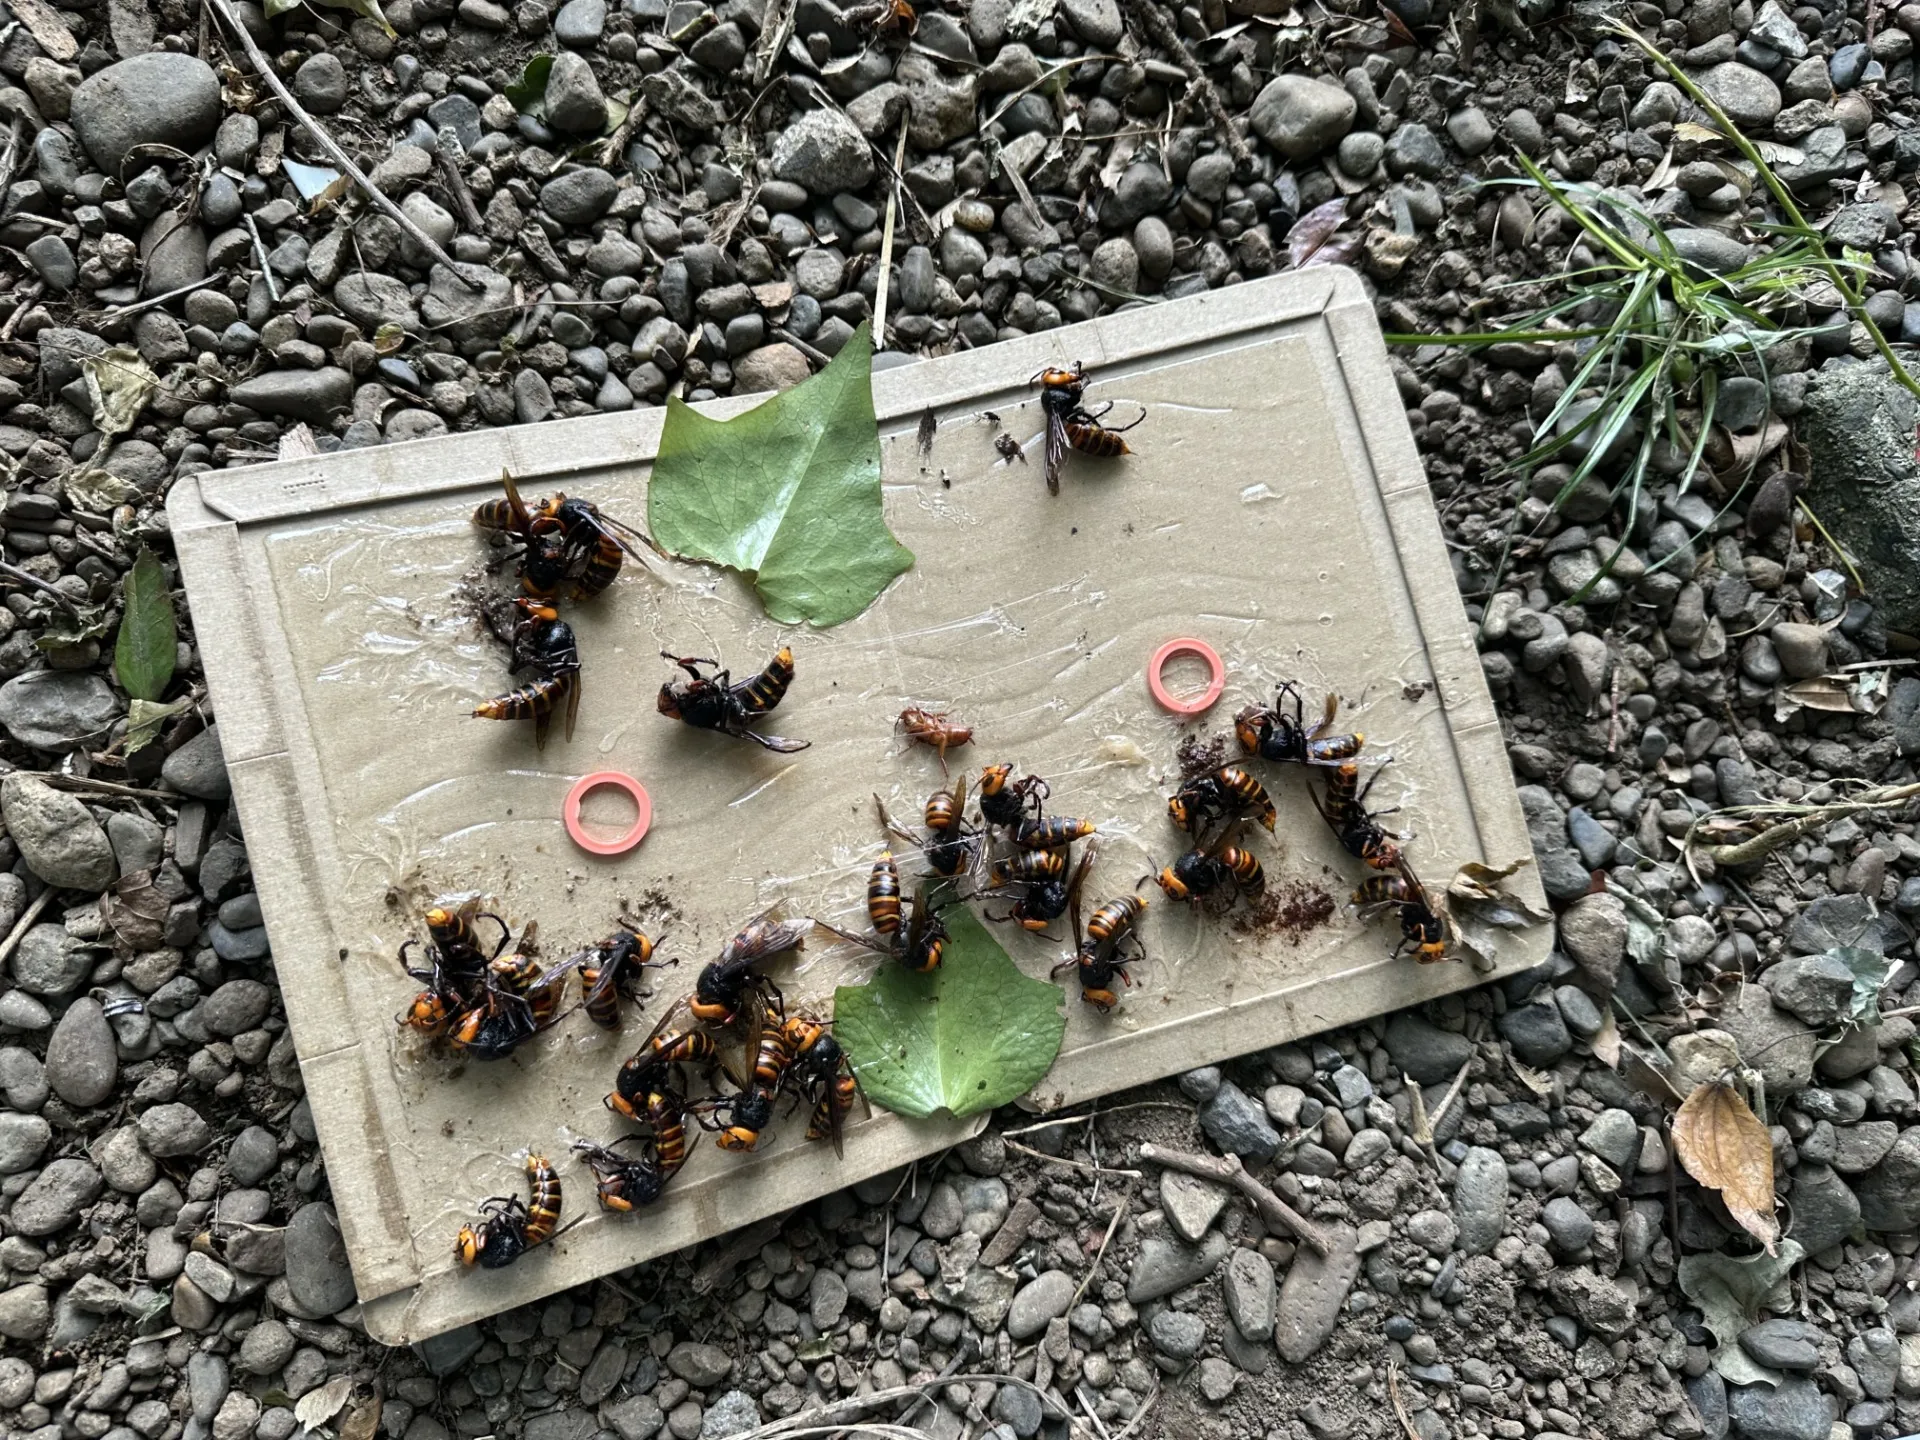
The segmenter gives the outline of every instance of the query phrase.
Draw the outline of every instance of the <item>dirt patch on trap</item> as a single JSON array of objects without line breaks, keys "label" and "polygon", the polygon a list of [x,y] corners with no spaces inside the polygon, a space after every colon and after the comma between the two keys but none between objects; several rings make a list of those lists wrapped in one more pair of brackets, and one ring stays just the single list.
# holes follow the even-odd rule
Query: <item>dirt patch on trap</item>
[{"label": "dirt patch on trap", "polygon": [[1334,894],[1309,881],[1297,879],[1272,885],[1243,911],[1235,915],[1232,926],[1238,934],[1277,934],[1297,947],[1308,934],[1330,923],[1338,908]]}]

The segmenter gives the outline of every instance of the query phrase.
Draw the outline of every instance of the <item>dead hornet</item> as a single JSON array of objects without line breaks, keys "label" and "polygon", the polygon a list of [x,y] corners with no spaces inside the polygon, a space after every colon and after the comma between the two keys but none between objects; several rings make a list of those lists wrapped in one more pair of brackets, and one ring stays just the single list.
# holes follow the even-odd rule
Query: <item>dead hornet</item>
[{"label": "dead hornet", "polygon": [[1402,857],[1396,874],[1370,876],[1352,893],[1352,902],[1359,906],[1362,918],[1370,920],[1390,909],[1397,909],[1402,938],[1391,953],[1393,959],[1408,951],[1422,964],[1444,960],[1451,935],[1446,919],[1433,904],[1426,890]]},{"label": "dead hornet", "polygon": [[779,999],[780,991],[756,968],[781,954],[800,949],[816,923],[811,917],[776,918],[777,904],[753,918],[723,946],[719,957],[701,970],[689,1008],[703,1022],[730,1027],[738,1025],[744,1009],[754,997]]},{"label": "dead hornet", "polygon": [[842,17],[848,26],[869,25],[876,34],[903,32],[908,35],[916,34],[919,22],[915,8],[909,0],[867,0],[867,2],[850,6],[842,12]]},{"label": "dead hornet", "polygon": [[1375,870],[1390,871],[1400,868],[1401,850],[1394,838],[1376,823],[1378,817],[1396,812],[1397,808],[1370,813],[1365,806],[1366,797],[1383,771],[1377,768],[1362,787],[1359,782],[1357,765],[1348,761],[1341,763],[1328,774],[1326,800],[1313,795],[1314,803],[1348,852]]},{"label": "dead hornet", "polygon": [[[686,1099],[663,1077],[644,1094],[643,1113],[652,1134],[623,1136],[608,1147],[579,1140],[573,1147],[595,1173],[598,1200],[604,1209],[625,1213],[650,1204],[657,1199],[668,1181],[683,1167],[688,1153],[685,1130]],[[636,1155],[622,1154],[614,1147],[637,1142],[646,1147]]]},{"label": "dead hornet", "polygon": [[844,1154],[844,1123],[857,1101],[868,1116],[872,1113],[846,1054],[826,1024],[802,1013],[785,1019],[782,1029],[792,1058],[786,1076],[788,1085],[811,1110],[807,1140],[830,1139],[837,1156]]},{"label": "dead hornet", "polygon": [[1047,783],[1038,776],[1029,774],[1017,782],[1010,779],[1013,767],[1007,763],[984,767],[980,781],[979,806],[983,820],[990,826],[1015,827],[1030,813],[1036,818],[1041,815],[1044,801],[1051,794]]},{"label": "dead hornet", "polygon": [[561,703],[565,704],[565,739],[572,740],[580,701],[582,667],[573,631],[553,607],[522,597],[515,602],[523,617],[513,631],[512,671],[533,670],[536,676],[529,683],[474,707],[473,717],[499,720],[534,719],[536,748],[545,748],[554,712]]},{"label": "dead hornet", "polygon": [[909,970],[926,974],[939,967],[950,936],[940,917],[941,910],[958,901],[949,901],[947,905],[933,905],[921,894],[908,903],[904,917],[899,869],[891,852],[883,852],[871,870],[867,892],[869,921],[880,942],[821,922],[822,926],[844,939],[881,954],[899,959]]},{"label": "dead hornet", "polygon": [[[1093,912],[1082,933],[1078,904],[1073,905],[1073,921],[1077,947],[1075,955],[1053,968],[1054,975],[1070,968],[1076,968],[1084,1002],[1105,1013],[1119,1003],[1112,984],[1116,978],[1129,987],[1132,983],[1125,966],[1145,957],[1135,928],[1149,901],[1133,893],[1106,902]],[[1131,938],[1136,952],[1130,957],[1121,947]]]},{"label": "dead hornet", "polygon": [[772,1122],[774,1107],[793,1061],[784,1012],[776,1000],[770,1004],[755,996],[744,1054],[751,1067],[744,1073],[731,1076],[739,1087],[738,1092],[692,1103],[690,1109],[703,1128],[717,1132],[716,1142],[720,1148],[736,1151],[752,1151]]},{"label": "dead hornet", "polygon": [[650,1120],[656,1094],[675,1094],[678,1090],[672,1079],[676,1066],[689,1065],[704,1067],[716,1061],[718,1050],[713,1036],[699,1026],[693,1017],[691,1003],[684,999],[671,1007],[616,1075],[615,1090],[604,1099],[608,1108],[634,1121]]},{"label": "dead hornet", "polygon": [[[424,916],[429,935],[424,966],[411,961],[408,954],[418,942],[410,938],[401,947],[399,958],[404,972],[427,987],[415,996],[408,1009],[395,1018],[397,1024],[414,1030],[431,1039],[444,1037],[456,1017],[478,1004],[483,994],[486,966],[510,944],[510,932],[500,917],[479,911],[480,900],[472,898],[451,907],[444,902],[428,909]],[[502,932],[491,953],[484,951],[475,925],[478,919],[490,919]]]},{"label": "dead hornet", "polygon": [[638,1004],[637,986],[645,967],[663,968],[678,961],[653,962],[654,942],[623,917],[617,921],[618,929],[608,938],[578,954],[584,1007],[593,1023],[607,1029],[619,1029],[621,999]]},{"label": "dead hornet", "polygon": [[1240,765],[1228,764],[1215,771],[1186,782],[1168,802],[1169,817],[1178,829],[1197,834],[1213,819],[1249,815],[1271,834],[1276,826],[1276,808],[1259,781]]},{"label": "dead hornet", "polygon": [[571,600],[589,600],[609,587],[621,569],[624,555],[643,560],[631,540],[664,558],[665,554],[646,534],[606,515],[588,501],[559,494],[527,506],[510,474],[502,472],[505,499],[485,502],[474,511],[474,525],[503,533],[520,542],[522,549],[520,574],[526,595],[541,600],[554,599],[565,582],[572,581]]},{"label": "dead hornet", "polygon": [[507,1058],[522,1043],[550,1027],[559,1017],[558,1009],[567,976],[578,961],[571,959],[544,970],[529,952],[536,927],[529,925],[522,936],[519,948],[488,963],[482,997],[470,1010],[456,1017],[447,1038],[452,1048],[471,1059],[485,1061]]},{"label": "dead hornet", "polygon": [[909,707],[900,713],[895,727],[904,731],[910,742],[918,742],[936,750],[943,774],[947,773],[946,750],[971,743],[973,732],[971,728],[952,722],[946,711],[934,712],[918,707]]},{"label": "dead hornet", "polygon": [[982,853],[983,833],[965,822],[966,784],[964,776],[952,789],[936,791],[926,802],[923,813],[927,834],[923,837],[914,835],[894,822],[880,797],[874,796],[878,816],[883,827],[892,835],[920,851],[932,875],[950,880],[967,873]]},{"label": "dead hornet", "polygon": [[1121,435],[1141,423],[1146,412],[1124,427],[1109,427],[1100,422],[1112,407],[1110,403],[1097,413],[1089,413],[1083,406],[1086,380],[1084,366],[1076,361],[1071,368],[1045,367],[1030,380],[1041,387],[1041,405],[1046,421],[1044,471],[1049,493],[1058,495],[1060,473],[1069,449],[1094,458],[1113,458],[1132,453]]},{"label": "dead hornet", "polygon": [[479,1224],[464,1224],[455,1242],[455,1255],[463,1266],[502,1269],[530,1249],[550,1239],[556,1230],[562,1205],[562,1187],[557,1171],[544,1156],[530,1154],[525,1162],[531,1197],[526,1203],[515,1197],[491,1197],[481,1203]]},{"label": "dead hornet", "polygon": [[[716,660],[676,656],[664,650],[661,654],[693,677],[686,684],[665,683],[659,691],[657,707],[661,714],[699,729],[711,730],[757,743],[774,752],[789,753],[808,748],[810,742],[763,735],[748,727],[777,707],[796,676],[791,648],[782,647],[761,673],[737,685]],[[715,675],[702,676],[699,666],[713,667]]]},{"label": "dead hornet", "polygon": [[1250,898],[1257,898],[1265,890],[1265,874],[1256,856],[1236,844],[1238,824],[1229,824],[1212,846],[1193,848],[1152,877],[1170,899],[1196,901],[1217,893],[1230,884]]},{"label": "dead hornet", "polygon": [[994,863],[989,872],[988,889],[998,889],[1011,884],[1023,886],[1023,891],[1006,916],[988,918],[998,920],[1012,919],[1029,931],[1042,932],[1075,903],[1095,855],[1097,846],[1090,841],[1069,878],[1069,852],[1067,848],[1025,851]]},{"label": "dead hornet", "polygon": [[1290,762],[1322,766],[1335,765],[1358,754],[1364,743],[1364,734],[1332,735],[1330,731],[1338,709],[1338,697],[1331,692],[1326,695],[1322,717],[1309,727],[1303,720],[1303,705],[1299,689],[1291,681],[1279,684],[1273,707],[1247,706],[1235,718],[1235,734],[1244,753],[1272,762]]}]

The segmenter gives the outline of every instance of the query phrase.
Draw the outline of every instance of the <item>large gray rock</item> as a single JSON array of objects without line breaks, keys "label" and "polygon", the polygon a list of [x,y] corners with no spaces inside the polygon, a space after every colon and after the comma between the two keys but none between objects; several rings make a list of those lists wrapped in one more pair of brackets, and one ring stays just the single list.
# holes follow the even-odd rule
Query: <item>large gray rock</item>
[{"label": "large gray rock", "polygon": [[1331,1226],[1332,1252],[1324,1260],[1305,1246],[1300,1247],[1277,1296],[1274,1338],[1279,1355],[1290,1364],[1301,1364],[1314,1354],[1334,1330],[1360,1266],[1356,1232],[1346,1225]]},{"label": "large gray rock", "polygon": [[[422,320],[430,328],[458,344],[483,343],[497,339],[514,323],[516,311],[512,303],[512,283],[505,275],[479,264],[460,264],[457,273],[443,265],[435,265],[430,273],[428,291],[418,304]],[[461,276],[474,283],[472,288],[462,283]]]},{"label": "large gray rock", "polygon": [[1453,1217],[1457,1227],[1460,1248],[1468,1254],[1481,1254],[1491,1249],[1502,1233],[1507,1212],[1509,1175],[1506,1163],[1498,1151],[1482,1147],[1470,1147],[1456,1174],[1453,1198]]},{"label": "large gray rock", "polygon": [[1920,1128],[1909,1128],[1901,1135],[1879,1165],[1861,1180],[1857,1188],[1861,1218],[1869,1229],[1890,1232],[1909,1230],[1920,1224]]},{"label": "large gray rock", "polygon": [[122,704],[102,676],[90,671],[40,670],[20,675],[0,686],[0,723],[16,742],[34,749],[63,752],[104,741],[107,730],[122,713]]},{"label": "large gray rock", "polygon": [[1340,86],[1304,75],[1286,74],[1273,79],[1256,95],[1250,110],[1250,123],[1259,136],[1289,160],[1308,161],[1339,142],[1350,130],[1358,107],[1354,97]]},{"label": "large gray rock", "polygon": [[1854,558],[1878,611],[1890,626],[1908,632],[1920,626],[1920,571],[1912,557],[1920,552],[1920,464],[1915,457],[1916,406],[1914,397],[1891,378],[1879,362],[1824,368],[1813,376],[1794,429],[1809,451],[1809,482],[1804,496],[1833,536]]},{"label": "large gray rock", "polygon": [[353,1302],[356,1293],[336,1215],[331,1205],[314,1201],[294,1212],[285,1230],[286,1278],[295,1301],[310,1312],[323,1315],[335,1313]]},{"label": "large gray rock", "polygon": [[819,109],[800,114],[773,140],[772,163],[776,177],[802,185],[816,196],[829,197],[840,192],[862,190],[873,178],[873,163],[867,141],[852,121],[837,110]]},{"label": "large gray rock", "polygon": [[1735,123],[1749,132],[1770,126],[1783,105],[1779,87],[1767,76],[1736,61],[1729,61],[1714,67],[1698,78],[1698,82],[1703,91],[1720,106]]},{"label": "large gray rock", "polygon": [[565,133],[579,135],[597,135],[605,128],[609,114],[606,100],[588,60],[570,51],[563,51],[554,57],[545,92],[546,118],[551,127]]},{"label": "large gray rock", "polygon": [[1136,1304],[1163,1297],[1207,1277],[1216,1269],[1231,1247],[1227,1237],[1214,1230],[1197,1246],[1189,1245],[1170,1236],[1150,1235],[1142,1242],[1128,1281],[1128,1299]]},{"label": "large gray rock", "polygon": [[111,1094],[117,1075],[117,1054],[115,1038],[100,1003],[85,995],[71,1002],[49,1039],[44,1070],[50,1087],[66,1103],[80,1109],[102,1103]]},{"label": "large gray rock", "polygon": [[127,153],[139,144],[165,144],[191,153],[212,138],[221,118],[221,85],[212,67],[190,54],[151,50],[106,67],[82,81],[72,94],[70,120],[89,154],[109,175],[118,178]]},{"label": "large gray rock", "polygon": [[81,801],[70,793],[56,790],[36,778],[15,773],[0,781],[0,814],[29,869],[45,883],[59,888],[101,891],[113,882],[118,868],[107,835]]},{"label": "large gray rock", "polygon": [[234,402],[267,415],[276,415],[323,425],[329,422],[336,411],[346,408],[353,397],[353,379],[349,371],[329,366],[311,370],[268,371],[251,377],[232,387],[230,397]]}]

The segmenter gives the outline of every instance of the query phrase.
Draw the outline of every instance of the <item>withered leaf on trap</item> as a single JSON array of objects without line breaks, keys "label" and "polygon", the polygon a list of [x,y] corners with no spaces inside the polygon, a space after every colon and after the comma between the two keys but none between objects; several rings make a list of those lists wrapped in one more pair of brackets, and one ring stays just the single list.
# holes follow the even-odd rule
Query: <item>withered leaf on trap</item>
[{"label": "withered leaf on trap", "polygon": [[1733,1086],[1723,1081],[1702,1083],[1691,1093],[1673,1118],[1672,1131],[1675,1149],[1685,1169],[1703,1185],[1719,1191],[1731,1217],[1774,1254],[1779,1235],[1775,1211],[1773,1151],[1767,1129]]},{"label": "withered leaf on trap", "polygon": [[1548,915],[1530,899],[1515,892],[1504,883],[1532,861],[1524,857],[1499,868],[1471,861],[1461,867],[1447,884],[1444,902],[1457,942],[1479,969],[1491,968],[1498,932],[1523,930],[1546,919]]}]

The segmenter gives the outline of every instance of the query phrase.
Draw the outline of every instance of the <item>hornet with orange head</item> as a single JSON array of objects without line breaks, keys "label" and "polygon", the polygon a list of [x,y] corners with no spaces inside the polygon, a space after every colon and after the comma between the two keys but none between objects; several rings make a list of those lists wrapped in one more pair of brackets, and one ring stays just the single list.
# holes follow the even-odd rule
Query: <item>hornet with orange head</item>
[{"label": "hornet with orange head", "polygon": [[562,494],[527,505],[510,474],[503,472],[502,483],[506,498],[482,503],[473,516],[474,525],[506,534],[522,544],[521,579],[528,597],[543,600],[554,598],[563,584],[572,581],[570,599],[584,602],[607,590],[619,573],[625,556],[644,560],[633,541],[663,558],[665,552],[642,532],[606,515],[590,502]]},{"label": "hornet with orange head", "polygon": [[786,1081],[812,1111],[807,1140],[830,1139],[837,1156],[844,1153],[843,1134],[845,1120],[856,1102],[870,1115],[871,1111],[851,1067],[851,1062],[825,1023],[801,1013],[784,1019],[783,1030],[791,1058]]},{"label": "hornet with orange head", "polygon": [[1185,783],[1168,802],[1169,817],[1178,829],[1195,834],[1215,818],[1248,815],[1271,833],[1275,828],[1277,815],[1276,808],[1261,783],[1242,766],[1230,764]]},{"label": "hornet with orange head", "polygon": [[1345,760],[1328,773],[1325,800],[1313,795],[1316,807],[1349,853],[1375,870],[1394,871],[1401,866],[1401,850],[1395,839],[1376,822],[1380,816],[1396,813],[1395,809],[1373,812],[1367,810],[1365,800],[1385,767],[1375,770],[1362,786],[1355,762]]},{"label": "hornet with orange head", "polygon": [[1303,703],[1297,686],[1291,681],[1279,684],[1273,707],[1253,705],[1242,709],[1235,719],[1236,738],[1245,754],[1269,761],[1332,766],[1358,755],[1364,744],[1364,735],[1358,732],[1344,735],[1330,734],[1340,701],[1333,692],[1326,694],[1323,716],[1310,726],[1303,721]]},{"label": "hornet with orange head", "polygon": [[[580,1141],[573,1146],[594,1172],[599,1203],[608,1211],[627,1212],[654,1202],[666,1184],[684,1165],[688,1151],[685,1132],[686,1099],[663,1077],[658,1077],[644,1096],[643,1114],[651,1134],[623,1136],[611,1147]],[[646,1147],[635,1155],[620,1154],[615,1147],[636,1142]]]},{"label": "hornet with orange head", "polygon": [[772,1122],[774,1108],[793,1060],[784,1013],[778,1005],[755,1003],[745,1052],[752,1066],[749,1072],[737,1078],[740,1088],[736,1094],[713,1097],[692,1106],[703,1128],[715,1131],[718,1147],[733,1151],[752,1151]]},{"label": "hornet with orange head", "polygon": [[1075,902],[1096,854],[1096,844],[1089,842],[1077,866],[1069,873],[1070,851],[1066,848],[1024,851],[994,863],[989,872],[988,889],[999,889],[1009,885],[1022,886],[1022,891],[1006,916],[988,916],[996,920],[1012,920],[1028,931],[1043,932]]},{"label": "hornet with orange head", "polygon": [[880,938],[878,942],[822,921],[818,924],[841,938],[899,961],[915,973],[926,973],[938,968],[951,935],[940,918],[940,911],[958,900],[951,900],[942,905],[930,904],[924,894],[914,896],[903,908],[899,871],[891,852],[883,852],[872,868],[868,885],[868,912],[870,924]]},{"label": "hornet with orange head", "polygon": [[533,719],[537,749],[545,746],[555,710],[565,704],[565,738],[573,737],[581,692],[581,662],[573,632],[551,605],[523,598],[515,602],[523,617],[514,628],[512,671],[533,670],[534,678],[528,684],[479,704],[472,712],[474,717],[498,720]]},{"label": "hornet with orange head", "polygon": [[1265,873],[1256,856],[1236,843],[1239,824],[1230,823],[1210,846],[1197,846],[1183,854],[1153,877],[1164,893],[1172,900],[1198,901],[1217,894],[1230,885],[1249,898],[1257,898],[1265,891]]},{"label": "hornet with orange head", "polygon": [[1059,477],[1069,450],[1096,458],[1113,458],[1132,453],[1121,435],[1145,419],[1145,413],[1125,426],[1111,428],[1101,423],[1111,404],[1092,414],[1084,408],[1086,378],[1083,364],[1077,362],[1070,368],[1047,367],[1036,373],[1031,382],[1039,385],[1041,406],[1046,420],[1044,470],[1049,494],[1059,494]]},{"label": "hornet with orange head", "polygon": [[884,829],[920,852],[932,875],[951,880],[969,871],[980,855],[984,837],[980,831],[965,822],[966,782],[964,777],[951,788],[937,791],[925,802],[923,817],[927,833],[923,838],[896,824],[878,794],[874,795],[877,815]]},{"label": "hornet with orange head", "polygon": [[1402,857],[1396,874],[1368,876],[1352,894],[1352,902],[1359,907],[1361,918],[1370,920],[1390,910],[1396,910],[1402,937],[1391,953],[1393,958],[1409,952],[1422,964],[1443,961],[1452,935],[1445,917],[1433,903],[1427,891]]},{"label": "hornet with orange head", "polygon": [[718,959],[701,968],[690,1005],[693,1014],[704,1022],[725,1027],[736,1027],[749,1003],[754,997],[779,999],[779,989],[756,968],[782,954],[804,948],[804,940],[816,923],[811,917],[776,918],[777,904],[753,918],[723,946]]},{"label": "hornet with orange head", "polygon": [[662,968],[677,961],[653,962],[654,942],[624,917],[619,918],[617,931],[579,955],[584,1008],[594,1024],[606,1029],[619,1029],[621,999],[639,1004],[637,986],[645,967]]},{"label": "hornet with orange head", "polygon": [[524,1203],[516,1197],[491,1197],[481,1203],[479,1224],[469,1223],[461,1227],[454,1249],[456,1257],[467,1268],[502,1269],[533,1248],[551,1239],[557,1227],[562,1205],[562,1187],[557,1171],[544,1156],[529,1154],[525,1163],[531,1197]]},{"label": "hornet with orange head", "polygon": [[[776,753],[791,753],[808,748],[810,742],[765,735],[750,728],[752,723],[775,710],[796,676],[792,649],[783,646],[760,674],[737,684],[717,660],[677,656],[665,650],[660,655],[688,673],[690,681],[663,683],[656,700],[659,713],[698,729],[709,730],[754,742]],[[715,673],[703,676],[701,666],[709,667]]]},{"label": "hornet with orange head", "polygon": [[1008,828],[1016,826],[1030,813],[1035,819],[1041,815],[1043,802],[1050,793],[1047,783],[1038,776],[1029,774],[1018,781],[1011,781],[1013,766],[1009,764],[996,764],[984,768],[979,784],[979,806],[983,820],[990,826]]},{"label": "hornet with orange head", "polygon": [[[1069,968],[1077,969],[1083,1002],[1104,1013],[1119,1003],[1113,985],[1115,978],[1128,987],[1133,983],[1125,966],[1145,956],[1137,934],[1137,923],[1149,905],[1147,899],[1131,893],[1106,902],[1093,912],[1082,934],[1077,901],[1073,908],[1074,931],[1078,940],[1076,954],[1053,968],[1055,975]],[[1122,948],[1125,942],[1131,939],[1136,953],[1129,957]]]}]

